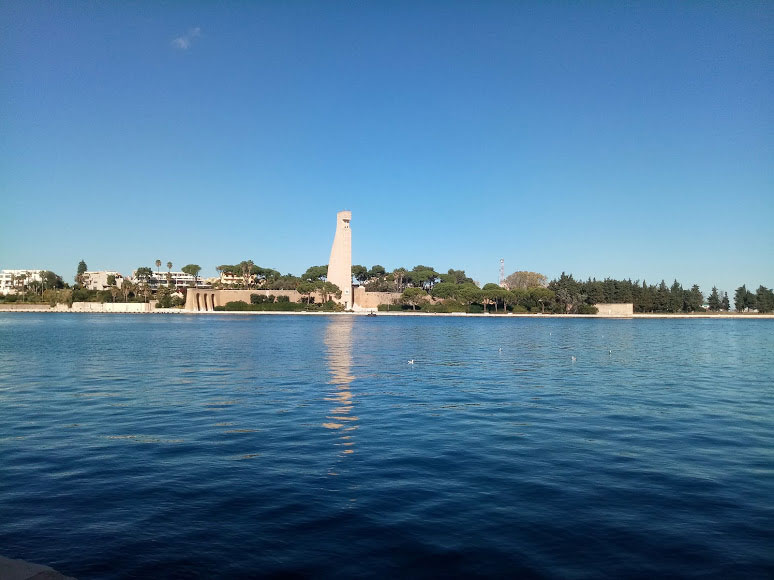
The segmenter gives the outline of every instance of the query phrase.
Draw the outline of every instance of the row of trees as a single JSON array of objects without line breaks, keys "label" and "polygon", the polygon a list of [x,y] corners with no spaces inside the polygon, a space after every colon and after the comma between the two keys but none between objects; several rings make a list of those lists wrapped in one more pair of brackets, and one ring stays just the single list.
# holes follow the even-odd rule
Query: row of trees
[{"label": "row of trees", "polygon": [[[549,282],[544,275],[533,272],[515,272],[506,278],[504,288],[494,284],[486,284],[482,289],[464,277],[464,271],[450,271],[458,276],[438,277],[429,284],[425,281],[405,289],[400,299],[400,303],[413,309],[429,307],[430,297],[448,302],[450,307],[455,304],[469,310],[474,303],[484,310],[503,311],[510,309],[516,311],[566,313],[591,313],[595,311],[594,304],[607,303],[633,303],[634,312],[647,313],[685,313],[706,311],[728,311],[730,307],[728,294],[719,292],[714,286],[705,306],[703,294],[696,283],[687,288],[676,280],[669,287],[663,279],[658,285],[650,285],[645,282],[610,279],[601,280],[591,279],[584,281],[577,280],[570,274],[562,273],[560,277]],[[761,286],[754,294],[742,286],[734,293],[737,311],[755,310],[762,312],[774,312],[774,291]]]},{"label": "row of trees", "polygon": [[743,285],[736,289],[734,297],[736,310],[740,312],[757,310],[762,313],[769,313],[774,311],[774,290],[765,287],[761,285],[754,294]]},{"label": "row of trees", "polygon": [[[470,312],[473,306],[477,305],[480,309],[506,313],[509,309],[515,312],[555,312],[555,293],[545,287],[539,287],[509,290],[492,283],[486,284],[482,289],[471,283],[438,282],[429,292],[421,287],[410,287],[405,289],[400,297],[399,302],[415,310],[419,308],[428,309],[431,297],[441,302],[432,305],[432,310],[449,312],[458,311]],[[581,313],[595,313],[596,309],[592,307],[581,309]]]},{"label": "row of trees", "polygon": [[[445,311],[459,311],[484,310],[496,312],[557,312],[555,292],[546,287],[546,276],[532,272],[515,272],[506,279],[503,287],[497,284],[489,283],[481,287],[462,270],[449,269],[445,274],[438,273],[432,266],[418,265],[410,270],[406,268],[398,268],[390,273],[383,272],[380,276],[370,277],[365,285],[365,290],[396,291],[402,292],[399,302],[406,307]],[[579,309],[582,312],[597,312],[591,306]],[[376,266],[369,272],[375,272]]]},{"label": "row of trees", "polygon": [[[676,313],[701,311],[705,309],[704,296],[696,284],[686,288],[676,280],[669,286],[663,281],[652,286],[643,281],[604,279],[575,280],[572,274],[562,273],[560,277],[549,282],[544,274],[525,271],[514,272],[505,279],[504,287],[488,283],[482,288],[462,270],[449,269],[444,275],[432,267],[420,264],[410,269],[402,267],[389,271],[378,263],[369,268],[359,264],[352,267],[353,280],[368,291],[401,292],[400,304],[413,309],[429,307],[430,298],[445,302],[450,307],[469,309],[474,305],[493,311],[508,311],[578,313],[589,312],[595,303],[633,303],[635,312],[659,312]],[[320,293],[326,302],[332,297],[341,297],[341,289],[326,280],[327,265],[311,266],[300,276],[282,274],[277,270],[256,265],[251,259],[235,264],[219,265],[217,271],[240,278],[237,287],[299,291],[310,304],[312,294]],[[139,267],[135,272],[137,284],[125,279],[119,288],[114,277],[108,277],[109,288],[95,299],[104,299],[106,292],[114,302],[120,296],[124,301],[140,299],[147,301],[155,294],[150,282],[154,277],[161,281],[160,269],[162,262],[157,259],[155,276],[151,267]],[[743,285],[736,290],[734,296],[736,311],[774,312],[774,291],[763,286],[752,292]],[[39,280],[26,280],[24,275],[19,276],[18,287],[24,300],[28,291],[42,301],[45,290],[51,290],[46,297],[57,296],[56,291],[69,289],[61,277],[50,271],[42,271]],[[711,311],[726,311],[730,309],[729,295],[713,287],[705,306]],[[95,300],[83,287],[86,264],[82,259],[78,265],[74,293],[66,298],[78,300]],[[171,305],[183,301],[177,296],[172,296],[171,281],[172,262],[167,262],[167,287],[159,285],[155,292],[159,301]],[[201,267],[196,264],[188,264],[181,269],[197,280]]]},{"label": "row of trees", "polygon": [[[171,276],[172,262],[167,262],[168,272],[166,278],[167,286],[160,286],[155,290],[150,286],[155,272],[149,267],[138,267],[135,271],[135,278],[137,282],[124,278],[119,285],[115,275],[107,275],[107,282],[108,288],[104,290],[93,290],[85,288],[85,274],[88,270],[85,260],[81,260],[77,266],[76,284],[68,298],[68,302],[104,302],[110,300],[115,303],[121,297],[125,303],[133,300],[148,302],[155,294],[159,303],[165,307],[181,305],[184,301],[178,296],[172,296],[174,290],[171,286]],[[156,279],[160,281],[161,276],[158,270],[162,261],[157,259],[155,263],[157,268]]]},{"label": "row of trees", "polygon": [[593,279],[582,281],[575,280],[571,274],[562,273],[560,277],[550,282],[547,287],[556,293],[556,301],[565,313],[576,312],[582,304],[617,303],[633,303],[634,312],[647,313],[680,313],[702,311],[704,298],[697,284],[686,290],[676,279],[670,287],[663,280],[657,285],[650,285],[643,281],[607,279],[600,281]]},{"label": "row of trees", "polygon": [[251,260],[245,260],[235,265],[224,264],[216,267],[219,275],[227,274],[233,276],[242,276],[242,283],[245,288],[250,288],[263,284],[268,280],[275,280],[281,277],[280,273],[274,269],[261,267],[257,265]]},{"label": "row of trees", "polygon": [[633,302],[635,312],[690,312],[702,310],[703,296],[696,284],[686,291],[677,281],[669,288],[663,281],[657,286],[650,286],[645,283],[607,279],[603,281],[589,280],[585,282],[575,280],[572,275],[563,273],[559,278],[546,283],[546,277],[535,273],[518,273],[518,276],[510,276],[505,288],[490,283],[481,288],[469,282],[457,283],[452,281],[436,282],[428,291],[422,286],[409,287],[402,293],[400,302],[414,309],[428,305],[430,297],[440,300],[455,302],[469,310],[471,305],[478,304],[485,310],[504,311],[511,309],[518,312],[582,313],[595,313],[594,304]]},{"label": "row of trees", "polygon": [[370,270],[358,264],[352,267],[354,277],[368,292],[402,292],[408,288],[421,288],[427,292],[431,291],[436,284],[443,283],[479,285],[473,279],[467,276],[463,270],[450,269],[444,274],[437,272],[432,266],[418,265],[411,269],[400,267],[388,272],[382,265],[374,265]]},{"label": "row of trees", "polygon": [[[423,290],[425,295],[445,300],[454,300],[464,305],[479,304],[496,308],[522,307],[530,311],[539,307],[541,311],[573,313],[581,312],[598,303],[633,303],[635,312],[676,313],[704,311],[704,296],[697,284],[686,287],[676,280],[668,286],[664,280],[654,286],[642,281],[607,279],[575,280],[572,274],[562,273],[560,277],[549,282],[546,276],[538,272],[518,271],[511,274],[505,279],[504,289],[494,284],[487,284],[482,288],[462,270],[449,269],[445,274],[437,272],[433,267],[419,264],[410,269],[402,267],[389,271],[378,263],[370,268],[357,264],[352,267],[353,280],[364,287],[366,291],[403,292],[410,289],[406,304],[416,308],[422,300],[422,294],[415,289]],[[327,265],[311,266],[299,277],[256,265],[251,259],[235,265],[221,265],[216,270],[242,277],[241,287],[247,288],[258,287],[280,290],[296,289],[308,297],[315,292],[336,295],[330,284],[326,286]],[[755,293],[742,286],[736,290],[734,297],[737,311],[749,311],[774,312],[774,293],[761,285]],[[728,294],[713,287],[706,304],[710,311],[727,311],[731,308]],[[200,269],[199,265],[188,265],[182,269],[196,277]],[[527,294],[499,295],[504,291],[511,291],[528,290]],[[541,288],[553,291],[553,297],[540,292]]]},{"label": "row of trees", "polygon": [[[591,278],[585,282],[574,280],[572,276],[563,273],[559,278],[550,282],[547,287],[555,291],[557,302],[564,305],[566,311],[573,311],[579,304],[618,303],[632,302],[635,312],[689,313],[707,310],[716,312],[731,310],[728,293],[719,291],[715,285],[712,289],[705,304],[704,296],[698,285],[694,284],[688,289],[676,280],[669,286],[662,280],[658,285],[650,285],[643,281],[606,279],[601,282]],[[740,312],[756,310],[763,313],[774,311],[774,291],[761,285],[755,293],[749,291],[744,285],[736,289],[734,296],[735,309]]]},{"label": "row of trees", "polygon": [[11,274],[11,285],[17,295],[21,294],[23,300],[27,299],[27,293],[42,297],[46,290],[52,290],[63,289],[66,285],[61,277],[53,272],[46,270],[42,270],[37,273],[37,277],[29,276],[25,273],[17,275]]}]

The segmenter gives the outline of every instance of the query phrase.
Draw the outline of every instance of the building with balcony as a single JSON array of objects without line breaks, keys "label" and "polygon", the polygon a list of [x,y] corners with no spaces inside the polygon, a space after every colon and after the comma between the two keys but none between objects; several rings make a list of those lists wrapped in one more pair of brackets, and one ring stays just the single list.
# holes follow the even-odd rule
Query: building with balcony
[{"label": "building with balcony", "polygon": [[108,281],[109,276],[113,276],[115,279],[115,285],[120,288],[123,282],[124,278],[122,274],[116,271],[86,271],[82,276],[82,284],[84,288],[91,290],[107,290],[111,285]]},{"label": "building with balcony", "polygon": [[31,282],[38,282],[42,280],[41,275],[42,270],[18,269],[5,269],[0,272],[0,294],[6,295],[9,294],[14,294],[20,291]]},{"label": "building with balcony", "polygon": [[149,279],[138,278],[135,270],[130,281],[135,284],[144,282],[148,282],[151,288],[155,290],[160,287],[165,286],[173,287],[177,289],[189,287],[207,288],[211,285],[201,278],[196,279],[191,275],[181,271],[161,272],[153,272]]}]

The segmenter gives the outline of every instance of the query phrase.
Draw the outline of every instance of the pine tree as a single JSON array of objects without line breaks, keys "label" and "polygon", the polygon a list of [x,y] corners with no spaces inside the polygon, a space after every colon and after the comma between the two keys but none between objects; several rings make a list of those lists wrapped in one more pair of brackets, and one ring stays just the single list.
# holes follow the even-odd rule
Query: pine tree
[{"label": "pine tree", "polygon": [[741,287],[737,288],[734,295],[735,303],[735,307],[736,311],[741,312],[748,308],[747,297],[748,291],[747,293],[746,285],[742,285]]},{"label": "pine tree", "polygon": [[771,312],[774,308],[774,291],[761,285],[756,292],[756,303],[758,312],[763,313]]},{"label": "pine tree", "polygon": [[669,311],[675,313],[682,312],[684,309],[684,292],[680,283],[675,279],[670,290]]},{"label": "pine tree", "polygon": [[654,311],[659,312],[667,312],[669,309],[670,297],[670,293],[669,289],[666,285],[664,280],[662,280],[655,293],[654,307]]},{"label": "pine tree", "polygon": [[84,274],[88,269],[86,264],[84,260],[81,260],[78,265],[77,270],[77,274],[75,278],[75,283],[82,287],[83,282]]},{"label": "pine tree", "polygon": [[719,296],[717,288],[713,285],[712,291],[708,299],[708,303],[710,311],[716,311],[720,310],[721,304],[721,300]]},{"label": "pine tree", "polygon": [[701,309],[703,301],[703,296],[698,285],[694,284],[690,291],[686,292],[687,301],[687,306],[688,310],[693,311],[697,311]]}]

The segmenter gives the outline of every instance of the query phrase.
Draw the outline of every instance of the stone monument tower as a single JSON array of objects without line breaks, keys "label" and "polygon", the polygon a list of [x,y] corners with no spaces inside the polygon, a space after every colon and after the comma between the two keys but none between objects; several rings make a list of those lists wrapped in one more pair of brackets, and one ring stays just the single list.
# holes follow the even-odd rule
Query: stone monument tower
[{"label": "stone monument tower", "polygon": [[350,223],[351,219],[351,211],[342,211],[337,213],[337,225],[328,265],[327,280],[337,285],[342,291],[340,302],[349,310],[353,305],[352,284],[351,239]]}]

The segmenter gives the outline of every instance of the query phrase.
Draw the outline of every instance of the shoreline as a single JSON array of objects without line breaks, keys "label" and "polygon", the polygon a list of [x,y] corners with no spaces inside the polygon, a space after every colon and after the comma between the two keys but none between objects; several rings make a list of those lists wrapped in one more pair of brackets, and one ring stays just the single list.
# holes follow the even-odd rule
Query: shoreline
[{"label": "shoreline", "polygon": [[596,314],[570,314],[510,313],[506,314],[496,313],[439,313],[415,311],[383,311],[383,312],[367,310],[351,312],[311,312],[277,311],[195,311],[179,309],[157,309],[145,311],[118,311],[74,310],[62,308],[36,307],[28,308],[10,308],[0,305],[0,313],[52,313],[95,314],[164,315],[246,316],[265,315],[318,316],[366,316],[373,311],[377,316],[462,317],[491,318],[546,318],[611,319],[626,320],[637,319],[732,319],[761,320],[774,319],[774,314],[738,313],[709,314],[705,313],[688,314],[652,313],[635,313],[629,316],[602,315]]}]

